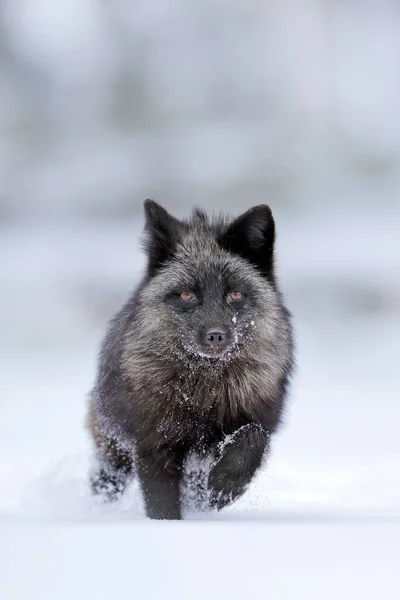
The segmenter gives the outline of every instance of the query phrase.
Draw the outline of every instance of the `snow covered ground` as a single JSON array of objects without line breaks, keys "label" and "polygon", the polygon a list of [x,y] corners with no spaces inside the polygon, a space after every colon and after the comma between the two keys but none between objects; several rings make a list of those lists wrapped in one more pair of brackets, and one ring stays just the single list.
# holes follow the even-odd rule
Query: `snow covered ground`
[{"label": "snow covered ground", "polygon": [[268,467],[236,505],[218,514],[189,515],[183,523],[150,522],[144,518],[139,489],[135,483],[118,505],[107,507],[94,503],[88,493],[86,479],[90,450],[83,424],[85,396],[93,381],[96,351],[105,322],[135,282],[144,259],[136,252],[139,224],[32,223],[3,229],[0,238],[1,282],[0,349],[1,371],[0,429],[0,600],[52,600],[127,597],[153,600],[256,597],[276,599],[398,598],[400,593],[399,561],[400,551],[400,415],[399,392],[400,270],[399,209],[383,212],[377,209],[346,215],[326,212],[295,221],[280,215],[279,250],[283,287],[295,316],[299,349],[298,372],[282,432],[275,439]]}]

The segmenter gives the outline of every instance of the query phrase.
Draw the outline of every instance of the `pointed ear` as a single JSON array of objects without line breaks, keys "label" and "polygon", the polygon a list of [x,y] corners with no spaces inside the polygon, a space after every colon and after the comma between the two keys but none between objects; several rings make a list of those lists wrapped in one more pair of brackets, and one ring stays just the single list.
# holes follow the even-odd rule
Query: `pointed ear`
[{"label": "pointed ear", "polygon": [[150,199],[146,199],[144,203],[145,219],[145,227],[144,248],[148,256],[148,269],[150,276],[155,275],[160,268],[173,256],[181,231],[181,225],[180,221],[171,215],[162,207],[157,203]]},{"label": "pointed ear", "polygon": [[271,210],[268,205],[259,205],[252,208],[240,216],[230,224],[218,242],[228,251],[237,254],[251,262],[263,275],[273,277],[273,256],[275,236],[275,225]]}]

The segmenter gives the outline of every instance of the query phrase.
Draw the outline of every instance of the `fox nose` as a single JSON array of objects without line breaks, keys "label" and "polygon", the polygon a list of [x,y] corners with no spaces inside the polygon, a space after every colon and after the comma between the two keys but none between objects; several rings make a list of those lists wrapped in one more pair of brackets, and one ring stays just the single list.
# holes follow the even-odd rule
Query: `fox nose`
[{"label": "fox nose", "polygon": [[219,330],[215,329],[211,329],[206,332],[205,337],[205,341],[208,346],[218,347],[221,346],[225,345],[226,341],[226,332]]}]

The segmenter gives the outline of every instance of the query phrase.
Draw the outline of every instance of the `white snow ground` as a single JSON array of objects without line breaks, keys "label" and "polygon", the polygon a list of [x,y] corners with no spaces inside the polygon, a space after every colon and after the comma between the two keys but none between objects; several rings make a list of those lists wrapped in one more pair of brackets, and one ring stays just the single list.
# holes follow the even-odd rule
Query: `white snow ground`
[{"label": "white snow ground", "polygon": [[[79,600],[128,597],[153,600],[257,597],[273,599],[400,598],[400,415],[399,392],[400,270],[399,213],[350,215],[316,216],[315,221],[282,222],[279,232],[280,260],[283,284],[296,319],[300,363],[283,431],[276,438],[269,464],[242,500],[220,514],[192,515],[179,524],[146,521],[137,484],[117,506],[105,507],[91,501],[85,480],[90,450],[83,426],[84,398],[93,380],[100,326],[129,290],[143,261],[135,251],[137,226],[122,226],[40,224],[4,230],[0,238],[2,309],[0,317],[1,400],[0,409],[0,600]],[[132,256],[122,264],[122,256]]]}]

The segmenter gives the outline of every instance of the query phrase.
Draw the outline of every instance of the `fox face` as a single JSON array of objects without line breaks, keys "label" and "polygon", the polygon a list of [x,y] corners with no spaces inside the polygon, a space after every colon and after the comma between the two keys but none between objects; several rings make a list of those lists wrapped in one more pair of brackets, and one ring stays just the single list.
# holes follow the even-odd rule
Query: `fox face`
[{"label": "fox face", "polygon": [[249,280],[234,269],[223,256],[209,266],[206,272],[202,273],[189,272],[183,277],[178,275],[171,279],[171,287],[166,292],[163,300],[171,316],[171,320],[176,327],[183,345],[188,352],[207,358],[220,358],[238,350],[245,340],[247,334],[254,323],[260,292]]},{"label": "fox face", "polygon": [[[149,343],[162,348],[162,352],[199,357],[210,361],[227,360],[238,354],[246,343],[256,340],[258,330],[268,331],[278,319],[280,304],[274,281],[273,268],[274,222],[269,206],[257,206],[231,222],[221,217],[210,221],[204,213],[197,210],[190,221],[179,221],[153,201],[146,201],[145,208],[146,215],[145,246],[148,257],[148,280],[141,296],[140,326],[148,329]],[[145,317],[147,325],[142,324]]]}]

